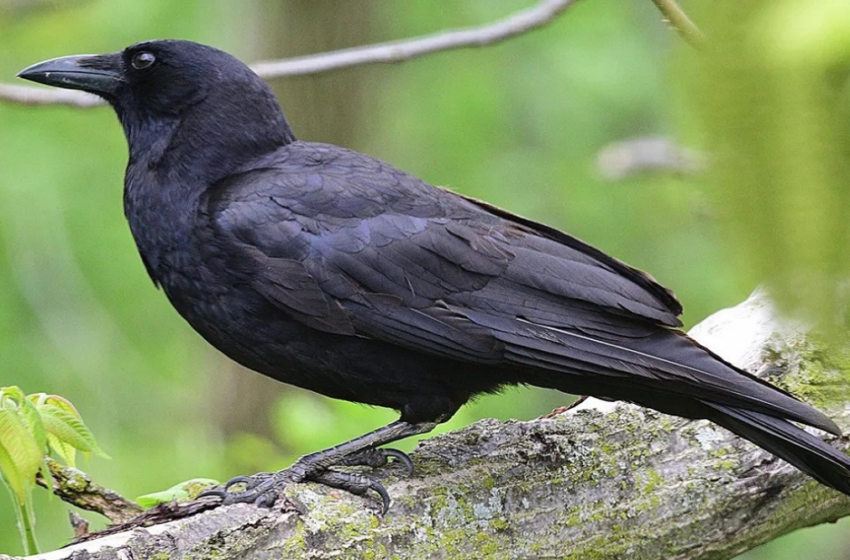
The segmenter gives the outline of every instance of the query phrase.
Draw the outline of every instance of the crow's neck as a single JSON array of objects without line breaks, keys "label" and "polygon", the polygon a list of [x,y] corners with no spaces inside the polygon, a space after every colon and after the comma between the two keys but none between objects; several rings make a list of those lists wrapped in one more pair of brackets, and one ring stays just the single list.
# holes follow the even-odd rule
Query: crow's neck
[{"label": "crow's neck", "polygon": [[124,123],[129,146],[129,166],[139,168],[156,177],[166,188],[171,184],[177,183],[210,186],[246,164],[295,140],[294,136],[283,114],[279,113],[261,121],[233,126],[214,118],[188,118],[160,119],[135,126],[131,123]]}]

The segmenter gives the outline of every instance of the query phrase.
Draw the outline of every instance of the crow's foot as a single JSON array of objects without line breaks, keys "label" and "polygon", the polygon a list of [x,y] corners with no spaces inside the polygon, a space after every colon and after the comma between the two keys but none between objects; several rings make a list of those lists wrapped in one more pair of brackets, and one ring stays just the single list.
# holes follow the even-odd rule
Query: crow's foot
[{"label": "crow's foot", "polygon": [[287,469],[272,473],[260,473],[250,477],[242,476],[234,478],[222,486],[202,493],[199,497],[218,497],[222,504],[249,503],[267,507],[272,506],[288,484],[312,481],[363,496],[371,491],[379,495],[382,501],[382,514],[386,513],[391,501],[388,493],[381,483],[371,477],[355,473],[339,471],[332,467],[365,466],[379,468],[387,465],[390,459],[403,465],[409,474],[413,474],[413,463],[407,454],[395,449],[386,449],[378,447],[410,436],[425,433],[433,429],[436,423],[432,422],[411,423],[400,420],[341,444],[303,457]]},{"label": "crow's foot", "polygon": [[[239,476],[230,480],[222,486],[203,492],[199,497],[213,496],[221,499],[222,506],[237,503],[251,503],[263,507],[271,507],[289,484],[311,481],[319,483],[332,488],[344,490],[360,496],[365,495],[371,490],[380,496],[382,503],[382,515],[388,510],[391,500],[389,494],[381,483],[371,477],[359,474],[335,470],[315,456],[305,456],[289,468],[273,473],[259,473],[252,476]],[[386,466],[391,458],[402,464],[409,475],[413,473],[413,463],[407,454],[395,449],[366,449],[342,458],[337,464],[341,466],[366,466],[376,468]]]}]

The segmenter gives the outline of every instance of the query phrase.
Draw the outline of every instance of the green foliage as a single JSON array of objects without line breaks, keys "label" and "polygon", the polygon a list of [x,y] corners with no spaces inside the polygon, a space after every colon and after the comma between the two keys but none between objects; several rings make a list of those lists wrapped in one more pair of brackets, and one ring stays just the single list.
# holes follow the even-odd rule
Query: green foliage
[{"label": "green foliage", "polygon": [[702,54],[688,57],[693,99],[702,116],[701,125],[711,157],[711,185],[717,206],[725,211],[738,267],[756,281],[766,281],[785,308],[835,328],[836,311],[849,305],[846,280],[850,273],[850,221],[846,220],[850,201],[850,12],[844,0],[803,3],[786,0],[761,0],[746,2],[727,1],[713,2],[700,16],[711,42]]},{"label": "green foliage", "polygon": [[208,489],[219,484],[217,480],[206,478],[195,478],[177,484],[166,490],[147,494],[138,497],[135,501],[141,506],[146,509],[150,508],[159,504],[174,501],[186,501],[196,498],[199,494]]},{"label": "green foliage", "polygon": [[45,457],[53,453],[69,465],[74,466],[76,451],[98,454],[105,457],[77,411],[69,401],[60,396],[38,393],[26,396],[17,386],[0,388],[0,478],[8,488],[17,512],[18,524],[27,554],[38,553],[34,530],[35,520],[32,504],[32,491],[37,473],[41,470],[48,477],[50,469],[42,468]]},{"label": "green foliage", "polygon": [[32,506],[31,491],[35,481],[35,475],[39,471],[47,446],[46,432],[39,416],[34,410],[34,406],[17,387],[0,388],[0,477],[9,490],[16,509],[18,525],[26,552],[31,555],[38,552],[34,531],[35,520]]}]

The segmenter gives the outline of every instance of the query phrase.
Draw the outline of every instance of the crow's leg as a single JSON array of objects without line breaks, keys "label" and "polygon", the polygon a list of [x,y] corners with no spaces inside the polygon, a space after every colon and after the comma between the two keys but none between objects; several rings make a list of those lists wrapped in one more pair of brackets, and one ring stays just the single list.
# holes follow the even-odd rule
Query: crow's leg
[{"label": "crow's leg", "polygon": [[[360,495],[372,490],[382,498],[382,513],[386,512],[390,504],[390,496],[379,482],[367,476],[334,470],[330,467],[360,465],[378,467],[386,465],[390,457],[400,461],[412,473],[412,463],[407,455],[395,449],[377,449],[380,446],[412,436],[429,432],[437,425],[433,422],[411,423],[400,420],[334,447],[303,456],[289,468],[273,473],[260,473],[250,477],[242,476],[232,479],[221,487],[204,492],[198,497],[213,496],[221,498],[223,504],[242,503],[253,503],[263,506],[272,506],[287,484],[312,481]],[[244,485],[244,489],[235,492],[231,489],[238,485]]]}]

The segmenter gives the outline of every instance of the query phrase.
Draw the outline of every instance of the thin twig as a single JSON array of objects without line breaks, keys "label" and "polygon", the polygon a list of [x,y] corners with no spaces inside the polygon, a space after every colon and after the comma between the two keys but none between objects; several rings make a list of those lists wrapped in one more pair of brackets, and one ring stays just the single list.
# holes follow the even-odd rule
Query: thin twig
[{"label": "thin twig", "polygon": [[390,42],[348,49],[322,54],[279,61],[261,62],[255,63],[252,67],[259,75],[268,78],[290,75],[308,74],[371,63],[392,63],[404,61],[434,52],[467,47],[480,47],[496,43],[540,27],[551,21],[577,0],[544,0],[531,8],[517,12],[499,21],[482,26],[442,32],[414,39]]},{"label": "thin twig", "polygon": [[703,46],[705,42],[705,36],[698,27],[694,24],[683,10],[678,5],[675,0],[652,0],[662,14],[669,25],[674,28],[683,39],[694,47],[699,48]]},{"label": "thin twig", "polygon": [[[460,48],[486,46],[512,38],[548,24],[578,0],[543,0],[530,8],[519,11],[495,22],[481,26],[441,32],[417,38],[377,44],[282,60],[258,62],[250,67],[261,76],[268,78],[319,73],[354,66],[377,63],[397,63],[436,52]],[[31,105],[68,105],[80,108],[86,108],[102,105],[102,100],[78,91],[39,88],[24,86],[0,84],[0,100]]]},{"label": "thin twig", "polygon": [[106,103],[97,96],[80,91],[60,89],[50,89],[11,84],[0,83],[0,100],[25,105],[66,105],[78,108],[90,108],[102,105]]}]

